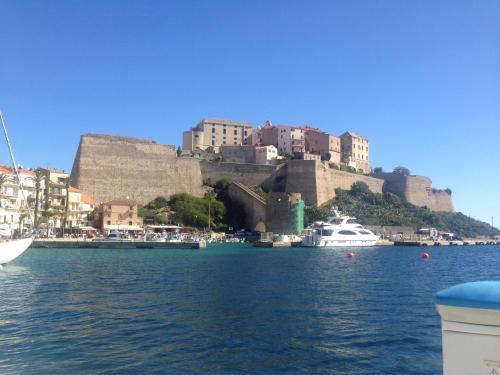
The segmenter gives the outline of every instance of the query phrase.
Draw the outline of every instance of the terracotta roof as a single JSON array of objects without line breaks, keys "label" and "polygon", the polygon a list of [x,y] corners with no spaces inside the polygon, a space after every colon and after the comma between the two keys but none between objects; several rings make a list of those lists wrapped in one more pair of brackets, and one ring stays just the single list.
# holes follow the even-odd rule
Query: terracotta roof
[{"label": "terracotta roof", "polygon": [[92,205],[95,205],[95,203],[94,199],[89,196],[90,195],[82,194],[81,197],[81,202]]},{"label": "terracotta roof", "polygon": [[125,206],[130,206],[137,205],[137,201],[128,199],[117,199],[102,203],[106,205]]}]

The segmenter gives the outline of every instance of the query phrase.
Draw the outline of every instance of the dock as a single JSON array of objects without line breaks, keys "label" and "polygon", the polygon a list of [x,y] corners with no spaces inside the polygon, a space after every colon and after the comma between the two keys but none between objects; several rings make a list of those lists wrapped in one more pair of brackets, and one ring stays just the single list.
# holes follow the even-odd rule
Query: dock
[{"label": "dock", "polygon": [[39,239],[33,241],[32,248],[67,248],[90,249],[107,249],[111,248],[136,249],[202,249],[207,247],[205,241],[175,242],[138,241],[101,241],[79,240],[61,240]]}]

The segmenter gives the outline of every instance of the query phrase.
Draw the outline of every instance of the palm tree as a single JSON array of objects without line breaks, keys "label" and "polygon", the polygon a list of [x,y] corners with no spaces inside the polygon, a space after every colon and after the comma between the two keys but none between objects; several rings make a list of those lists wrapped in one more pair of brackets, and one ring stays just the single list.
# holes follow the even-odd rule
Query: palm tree
[{"label": "palm tree", "polygon": [[40,190],[42,181],[45,179],[45,175],[41,171],[37,170],[35,172],[35,199],[34,220],[34,230],[36,230],[38,225],[38,219],[40,195]]},{"label": "palm tree", "polygon": [[68,176],[65,180],[66,196],[65,204],[64,215],[62,219],[62,234],[64,238],[67,219],[68,218],[69,204],[69,193],[70,183],[70,179]]}]

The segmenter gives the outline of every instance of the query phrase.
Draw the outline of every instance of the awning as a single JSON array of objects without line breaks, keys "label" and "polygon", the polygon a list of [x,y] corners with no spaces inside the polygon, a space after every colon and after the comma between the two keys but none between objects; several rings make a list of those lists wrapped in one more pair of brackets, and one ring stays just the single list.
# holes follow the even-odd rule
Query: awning
[{"label": "awning", "polygon": [[104,225],[104,230],[114,230],[121,231],[119,230],[126,231],[144,231],[142,230],[144,229],[137,225]]},{"label": "awning", "polygon": [[89,226],[83,226],[81,227],[72,227],[75,229],[79,229],[83,231],[97,231],[97,229],[93,227]]},{"label": "awning", "polygon": [[182,227],[175,225],[147,225],[146,227],[150,229],[181,229]]}]

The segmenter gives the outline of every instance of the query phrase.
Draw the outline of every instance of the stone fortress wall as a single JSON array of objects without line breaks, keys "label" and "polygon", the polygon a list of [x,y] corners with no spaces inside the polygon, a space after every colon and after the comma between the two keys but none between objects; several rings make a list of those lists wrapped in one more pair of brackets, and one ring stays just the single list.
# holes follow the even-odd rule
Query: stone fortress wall
[{"label": "stone fortress wall", "polygon": [[95,134],[82,135],[71,173],[71,184],[92,196],[98,202],[104,202],[112,199],[127,198],[136,200],[141,204],[147,203],[160,195],[169,196],[175,193],[183,192],[198,196],[203,196],[205,190],[198,160],[187,158],[177,158],[174,146],[156,144],[152,141],[134,138]]},{"label": "stone fortress wall", "polygon": [[161,195],[167,197],[173,194],[182,192],[201,197],[205,193],[204,180],[214,182],[224,177],[247,186],[261,185],[265,191],[300,193],[306,205],[320,205],[335,197],[335,188],[349,189],[354,182],[361,181],[366,183],[372,191],[377,193],[391,192],[418,206],[426,206],[435,211],[453,211],[453,205],[449,194],[432,188],[431,180],[422,176],[405,176],[389,173],[381,173],[371,176],[349,173],[330,168],[326,163],[316,160],[292,160],[280,166],[210,162],[187,157],[177,157],[174,146],[156,144],[152,141],[134,138],[95,134],[84,134],[81,138],[71,174],[71,184],[90,195],[98,202],[128,197],[144,204]]},{"label": "stone fortress wall", "polygon": [[421,207],[425,206],[434,211],[438,211],[453,212],[454,210],[451,195],[443,190],[434,189],[432,186],[432,182],[428,177],[422,176],[405,176],[401,174],[389,173],[377,173],[373,176],[384,181],[384,192],[391,192],[407,200],[408,202]]}]

